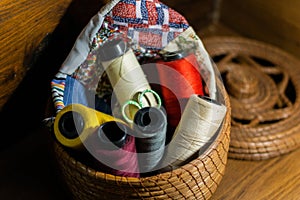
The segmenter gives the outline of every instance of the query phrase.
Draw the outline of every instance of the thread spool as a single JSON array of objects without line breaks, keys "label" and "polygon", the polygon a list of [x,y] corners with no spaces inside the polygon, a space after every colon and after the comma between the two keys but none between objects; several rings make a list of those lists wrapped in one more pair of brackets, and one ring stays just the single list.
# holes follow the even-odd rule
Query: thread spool
[{"label": "thread spool", "polygon": [[217,131],[221,125],[226,113],[226,106],[217,102],[213,100],[208,97],[193,94],[189,99],[184,111],[181,119],[174,133],[173,137],[171,141],[166,147],[165,155],[162,161],[161,167],[163,168],[167,166],[173,168],[180,166],[186,162],[189,158],[197,153],[204,146],[210,141],[213,136]]},{"label": "thread spool", "polygon": [[[192,94],[204,95],[201,75],[199,71],[199,65],[196,56],[193,54],[188,54],[183,51],[178,51],[176,52],[171,52],[163,54],[162,55],[163,60],[157,61],[157,68],[158,74],[161,84],[161,92],[167,114],[168,124],[168,129],[172,134],[181,119],[181,115],[188,100]],[[171,135],[168,140],[173,136]]]},{"label": "thread spool", "polygon": [[166,126],[167,122],[166,117],[162,110],[158,108],[154,107],[145,107],[138,110],[134,117],[133,129],[136,135],[136,146],[138,154],[139,168],[141,173],[147,174],[148,172],[155,171],[158,164],[163,156],[166,136]]},{"label": "thread spool", "polygon": [[114,121],[110,121],[102,124],[93,135],[89,138],[89,147],[90,152],[97,160],[96,166],[101,171],[115,175],[121,176],[132,177],[139,177],[139,170],[137,156],[136,152],[135,139],[132,134],[132,131],[130,127],[123,123],[118,122]]},{"label": "thread spool", "polygon": [[[125,104],[128,100],[132,100],[137,101],[138,95],[147,89],[151,89],[149,84],[141,67],[134,53],[130,47],[121,39],[115,39],[107,41],[98,51],[98,54],[101,61],[103,67],[107,74],[112,86],[114,90],[114,93],[120,105]],[[157,104],[156,98],[151,93],[147,93],[142,100],[143,105],[148,106],[156,106]],[[135,106],[127,106],[129,107],[126,112],[128,112],[127,115],[132,119],[139,108]]]},{"label": "thread spool", "polygon": [[100,112],[88,107],[81,104],[69,104],[62,109],[57,115],[54,122],[54,134],[57,140],[64,146],[76,149],[80,149],[83,147],[83,143],[86,141],[90,134],[94,132],[97,127],[105,122],[110,121],[118,121],[122,122],[121,120],[113,117],[113,116]]}]

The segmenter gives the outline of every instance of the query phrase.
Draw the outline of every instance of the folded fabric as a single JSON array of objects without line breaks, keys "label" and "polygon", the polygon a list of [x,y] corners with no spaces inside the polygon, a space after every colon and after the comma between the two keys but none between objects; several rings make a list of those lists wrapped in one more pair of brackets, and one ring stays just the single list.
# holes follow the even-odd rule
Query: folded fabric
[{"label": "folded fabric", "polygon": [[160,54],[170,51],[175,51],[179,49],[189,50],[193,50],[197,58],[200,68],[201,75],[209,91],[210,98],[216,99],[216,82],[214,69],[211,60],[200,39],[184,17],[179,13],[158,0],[111,0],[94,15],[78,37],[72,49],[51,82],[52,98],[56,112],[57,113],[67,105],[73,103],[79,103],[109,114],[114,113],[111,109],[116,109],[120,110],[121,105],[116,102],[111,102],[111,97],[113,90],[111,83],[102,65],[98,50],[108,41],[116,37],[120,37],[128,42],[140,64],[153,61],[153,58],[158,58]]},{"label": "folded fabric", "polygon": [[128,0],[112,0],[107,4],[94,16],[83,30],[77,39],[71,51],[51,83],[56,112],[59,112],[64,105],[64,88],[67,83],[60,79],[64,75],[68,75],[79,81],[86,89],[94,91],[99,95],[102,96],[111,92],[107,78],[96,55],[95,50],[105,43],[110,38],[122,33],[131,41],[134,52],[139,60],[149,57],[153,57],[170,42],[189,27],[187,20],[180,14],[171,8],[157,0],[142,0],[138,1]]}]

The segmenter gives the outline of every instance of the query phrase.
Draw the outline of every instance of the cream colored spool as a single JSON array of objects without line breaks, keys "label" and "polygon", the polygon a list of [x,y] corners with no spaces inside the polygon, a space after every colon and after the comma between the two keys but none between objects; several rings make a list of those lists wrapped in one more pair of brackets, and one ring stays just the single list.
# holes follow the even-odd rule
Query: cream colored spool
[{"label": "cream colored spool", "polygon": [[[141,67],[132,50],[130,48],[125,54],[113,60],[102,62],[102,64],[108,76],[119,104],[124,105],[128,100],[132,100],[137,101],[138,95],[147,89],[151,89],[151,88]],[[141,100],[144,107],[151,106],[157,106],[158,104],[154,95],[150,93],[146,93]],[[129,110],[127,115],[132,119],[139,108],[135,106],[130,106],[128,110]]]},{"label": "cream colored spool", "polygon": [[180,121],[175,131],[172,139],[166,148],[165,154],[161,164],[162,168],[167,166],[178,167],[193,155],[199,151],[201,147],[208,143],[212,137],[218,130],[225,116],[226,112],[226,106],[221,104],[217,104],[213,102],[200,97],[195,94],[193,94],[188,101],[183,113]]}]

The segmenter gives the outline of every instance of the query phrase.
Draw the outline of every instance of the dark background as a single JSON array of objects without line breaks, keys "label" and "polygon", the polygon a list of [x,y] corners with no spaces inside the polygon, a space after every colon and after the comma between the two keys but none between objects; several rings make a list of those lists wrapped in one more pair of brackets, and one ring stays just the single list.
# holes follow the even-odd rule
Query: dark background
[{"label": "dark background", "polygon": [[62,199],[70,199],[68,192],[64,185],[56,165],[51,143],[53,139],[48,130],[42,123],[43,118],[48,117],[47,110],[48,105],[52,106],[51,102],[50,82],[71,49],[77,37],[93,15],[98,11],[103,4],[96,0],[83,1],[77,0],[73,0],[54,32],[48,34],[38,48],[34,51],[34,55],[32,59],[28,61],[31,66],[25,77],[4,106],[0,114],[1,125],[0,156],[0,199],[6,200],[29,199],[57,200]]}]

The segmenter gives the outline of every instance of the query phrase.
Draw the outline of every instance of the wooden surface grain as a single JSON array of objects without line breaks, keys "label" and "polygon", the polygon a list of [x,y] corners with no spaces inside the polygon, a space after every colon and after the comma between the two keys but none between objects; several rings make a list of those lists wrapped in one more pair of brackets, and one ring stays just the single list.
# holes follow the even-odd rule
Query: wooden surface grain
[{"label": "wooden surface grain", "polygon": [[33,55],[33,52],[45,37],[54,30],[71,1],[72,0],[1,0],[0,3],[0,76],[0,109],[4,105],[14,91],[22,80],[31,66],[29,61]]},{"label": "wooden surface grain", "polygon": [[[31,50],[38,46],[48,33],[51,33],[71,1],[70,0],[0,0],[0,108],[4,104],[30,68],[30,66],[23,65],[31,51]],[[227,163],[226,170],[220,184],[211,199],[214,200],[300,200],[300,149],[288,154],[268,160],[260,161],[246,161],[229,159]],[[65,199],[66,193],[61,188],[59,177],[53,173],[51,160],[48,156],[47,140],[43,134],[39,131],[32,133],[26,138],[18,143],[15,142],[16,138],[28,134],[23,128],[9,132],[15,145],[5,151],[1,151],[1,185],[0,189],[1,197],[5,199]],[[212,24],[207,29],[197,28],[198,33],[202,38],[213,34],[226,35],[230,35],[234,32],[226,26],[216,26]],[[87,9],[72,9],[74,19],[73,22],[84,25],[94,13]],[[18,117],[23,113],[25,121],[24,126],[30,120],[32,123],[32,118],[26,118],[26,112],[32,110],[17,106],[18,109],[9,109],[8,113]],[[252,1],[261,9],[265,9],[263,5],[266,1]],[[223,4],[232,2],[233,5],[242,4],[247,1],[228,1],[224,0]],[[240,15],[235,14],[235,10],[231,10],[231,14],[237,21]],[[192,14],[187,13],[186,17],[195,15],[195,8]],[[243,9],[250,12],[247,8],[238,7],[242,13]],[[77,5],[84,6],[86,3],[82,1]],[[75,35],[83,28],[80,25]],[[174,1],[174,5],[180,7],[180,4]],[[245,22],[239,26],[251,25]],[[282,3],[286,3],[286,1],[277,1],[278,4]],[[9,143],[9,141],[2,139],[3,143]],[[73,36],[73,41],[68,39],[71,44],[73,43],[75,38]],[[95,6],[96,0],[93,0],[92,6]],[[13,104],[10,108],[15,108],[17,104]],[[21,127],[19,124],[13,123],[13,125]],[[76,15],[85,16],[85,19]],[[289,18],[289,20],[297,20],[294,18]],[[75,24],[68,23],[71,27]],[[23,92],[26,93],[20,97],[26,96],[27,92]],[[292,30],[290,34],[296,34]],[[190,10],[184,9],[186,13]],[[291,37],[281,39],[287,40]],[[12,117],[10,121],[16,119]],[[25,87],[26,90],[31,87]],[[44,169],[50,169],[48,172]],[[258,12],[256,16],[260,16]],[[38,127],[37,123],[34,127]],[[259,26],[257,31],[260,31]],[[288,41],[288,44],[293,41]]]},{"label": "wooden surface grain", "polygon": [[50,87],[50,82],[67,56],[78,36],[91,17],[95,15],[100,8],[104,4],[104,0],[89,0],[88,2],[81,0],[0,0],[0,109],[0,118],[2,130],[10,130],[10,134],[1,133],[0,150],[18,141],[40,126],[44,116],[44,110],[48,99],[51,94]]},{"label": "wooden surface grain", "polygon": [[188,21],[191,26],[195,29],[201,29],[201,28],[206,26],[213,21],[214,16],[216,8],[216,3],[215,1],[207,0],[196,0],[198,1],[192,0],[182,0],[178,1],[170,0],[161,0],[161,3],[162,2],[174,9],[185,17]]},{"label": "wooden surface grain", "polygon": [[[217,189],[210,200],[300,200],[300,148],[290,153],[267,160],[257,161],[249,161],[232,159],[228,159],[224,175]],[[207,37],[216,35],[239,36],[243,36],[227,26],[221,23],[213,24],[196,33],[204,40]]]},{"label": "wooden surface grain", "polygon": [[250,37],[259,39],[281,47],[285,49],[289,52],[299,57],[300,57],[300,46],[299,48],[300,40],[300,14],[299,10],[300,6],[300,1],[296,0],[287,0],[283,1],[273,0],[245,0],[241,1],[237,0],[222,0],[222,8],[220,14],[220,20],[227,26],[237,31],[241,34]]},{"label": "wooden surface grain", "polygon": [[291,153],[268,160],[260,161],[246,161],[229,159],[226,168],[225,174],[220,184],[212,198],[212,200],[274,200],[300,200],[300,149]]}]

